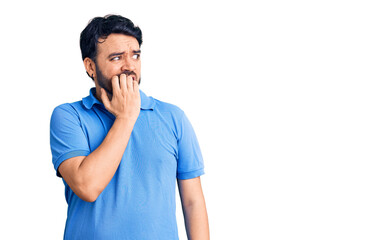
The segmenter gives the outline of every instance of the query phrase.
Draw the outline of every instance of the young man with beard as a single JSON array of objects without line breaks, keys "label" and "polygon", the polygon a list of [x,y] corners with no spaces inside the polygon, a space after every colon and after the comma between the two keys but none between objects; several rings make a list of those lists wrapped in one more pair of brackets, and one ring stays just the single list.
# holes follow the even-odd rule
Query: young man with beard
[{"label": "young man with beard", "polygon": [[91,89],[89,95],[78,102],[63,104],[55,108],[52,115],[50,129],[50,140],[54,166],[58,176],[63,178],[68,211],[64,239],[122,239],[178,239],[178,235],[175,212],[175,184],[177,183],[181,199],[188,239],[209,239],[208,219],[199,176],[204,173],[204,165],[197,139],[192,127],[184,112],[174,105],[162,102],[146,95],[139,88],[140,80],[142,31],[128,19],[118,15],[93,18],[81,34],[80,43],[84,65],[87,73],[94,81],[96,87]]}]

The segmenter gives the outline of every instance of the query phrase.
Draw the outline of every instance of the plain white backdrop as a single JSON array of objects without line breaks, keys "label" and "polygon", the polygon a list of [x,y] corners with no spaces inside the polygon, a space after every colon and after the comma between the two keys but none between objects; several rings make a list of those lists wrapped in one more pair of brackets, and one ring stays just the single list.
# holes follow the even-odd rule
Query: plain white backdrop
[{"label": "plain white backdrop", "polygon": [[[184,110],[195,128],[204,158],[206,175],[201,177],[209,216],[211,239],[221,240],[254,239],[276,240],[283,239],[391,239],[391,199],[391,111],[391,7],[388,1],[303,1],[178,1],[16,1],[0,4],[1,103],[1,156],[0,239],[62,239],[66,217],[66,206],[63,183],[56,175],[52,164],[49,142],[49,122],[53,108],[61,103],[77,101],[88,94],[93,83],[86,74],[83,66],[78,42],[80,33],[91,18],[112,13],[128,17],[141,27],[144,35],[141,90],[157,99],[176,104]],[[186,239],[180,203],[177,198],[178,226],[181,239]]]}]

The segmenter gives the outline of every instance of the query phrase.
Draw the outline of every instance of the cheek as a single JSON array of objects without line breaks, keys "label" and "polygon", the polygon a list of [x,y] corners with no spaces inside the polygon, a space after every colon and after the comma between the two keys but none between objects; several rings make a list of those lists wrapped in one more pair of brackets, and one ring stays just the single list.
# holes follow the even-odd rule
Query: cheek
[{"label": "cheek", "polygon": [[140,73],[141,69],[141,62],[140,62],[136,64],[136,70],[138,74]]},{"label": "cheek", "polygon": [[106,76],[110,79],[114,76],[119,75],[122,71],[120,67],[119,67],[113,66],[115,67],[108,68],[106,74]]}]

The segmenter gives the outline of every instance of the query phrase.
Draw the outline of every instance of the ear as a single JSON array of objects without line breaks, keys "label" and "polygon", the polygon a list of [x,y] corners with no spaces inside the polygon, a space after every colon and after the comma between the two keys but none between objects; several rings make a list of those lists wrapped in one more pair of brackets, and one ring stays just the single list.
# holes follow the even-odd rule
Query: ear
[{"label": "ear", "polygon": [[94,75],[95,77],[96,75],[96,69],[95,62],[91,59],[87,57],[86,57],[83,62],[87,73],[92,79]]}]

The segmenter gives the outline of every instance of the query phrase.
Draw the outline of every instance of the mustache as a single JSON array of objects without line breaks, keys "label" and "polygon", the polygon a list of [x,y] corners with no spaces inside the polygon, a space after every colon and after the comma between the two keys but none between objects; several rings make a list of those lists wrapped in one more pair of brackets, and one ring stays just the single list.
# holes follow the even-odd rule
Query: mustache
[{"label": "mustache", "polygon": [[127,76],[133,75],[133,76],[137,77],[137,75],[134,71],[130,71],[126,70],[124,71],[118,75],[119,78],[121,74],[125,74]]}]

